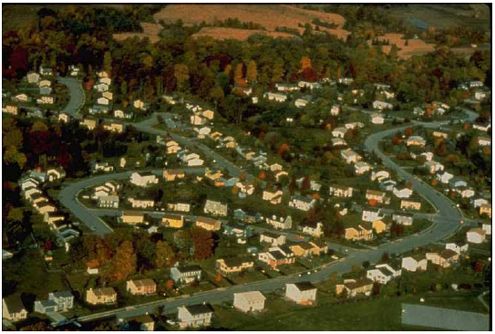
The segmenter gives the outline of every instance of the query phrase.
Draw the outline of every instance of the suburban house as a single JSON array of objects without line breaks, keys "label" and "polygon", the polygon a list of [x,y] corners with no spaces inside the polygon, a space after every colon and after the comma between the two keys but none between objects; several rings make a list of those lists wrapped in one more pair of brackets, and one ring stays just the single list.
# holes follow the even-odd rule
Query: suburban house
[{"label": "suburban house", "polygon": [[344,139],[340,138],[333,138],[331,139],[332,145],[333,147],[340,146],[345,147],[343,146],[347,146],[347,142]]},{"label": "suburban house", "polygon": [[341,108],[339,105],[332,105],[331,109],[330,110],[330,115],[334,116],[338,116],[340,114]]},{"label": "suburban house", "polygon": [[265,218],[267,224],[272,226],[273,228],[282,230],[289,229],[292,227],[292,220],[291,216],[276,218],[278,217],[274,214],[271,218],[267,217],[268,218]]},{"label": "suburban house", "polygon": [[338,127],[333,130],[332,131],[332,136],[336,138],[340,138],[342,139],[344,138],[346,133],[347,133],[348,129],[344,127]]},{"label": "suburban house", "polygon": [[176,141],[172,140],[170,140],[165,143],[166,148],[166,153],[169,154],[177,154],[181,149],[181,147]]},{"label": "suburban house", "polygon": [[347,164],[356,163],[362,159],[362,157],[351,149],[349,147],[348,149],[342,150],[341,149],[340,155],[344,160]]},{"label": "suburban house", "polygon": [[382,215],[380,210],[376,211],[364,210],[362,212],[362,220],[366,222],[372,222],[378,220],[380,220],[385,217]]},{"label": "suburban house", "polygon": [[211,231],[217,231],[221,229],[221,225],[222,225],[221,221],[220,221],[216,219],[206,217],[198,216],[196,219],[195,225],[206,230]]},{"label": "suburban house", "polygon": [[454,251],[458,254],[460,254],[468,251],[469,246],[468,243],[467,243],[463,245],[459,245],[455,243],[448,243],[445,245],[445,249],[449,249]]},{"label": "suburban house", "polygon": [[63,168],[59,167],[60,168],[51,168],[47,169],[46,174],[47,178],[49,182],[53,182],[60,179],[64,178],[66,175],[65,170],[64,172]]},{"label": "suburban house", "polygon": [[187,284],[196,281],[200,281],[202,274],[202,268],[196,265],[192,265],[184,266],[176,264],[175,266],[170,269],[170,277],[177,283]]},{"label": "suburban house", "polygon": [[178,202],[179,203],[168,203],[167,206],[167,210],[180,212],[184,212],[186,213],[190,211],[190,204],[186,203],[182,203]]},{"label": "suburban house", "polygon": [[291,207],[304,211],[308,211],[313,207],[316,202],[316,200],[310,197],[307,197],[299,195],[294,195],[289,202],[289,207]]},{"label": "suburban house", "polygon": [[[436,174],[436,173],[444,171],[444,165],[436,161],[430,160],[432,161],[426,161],[423,166],[430,174]],[[448,183],[448,180],[447,181]]]},{"label": "suburban house", "polygon": [[312,236],[316,238],[320,238],[323,234],[323,225],[321,222],[317,222],[308,220],[303,220],[300,224],[299,229],[301,229],[303,233]]},{"label": "suburban house", "polygon": [[227,216],[228,210],[228,205],[217,201],[210,200],[206,200],[203,212],[207,214],[211,214],[217,216]]},{"label": "suburban house", "polygon": [[344,280],[343,284],[336,284],[336,295],[340,295],[345,292],[347,298],[352,298],[358,295],[363,295],[368,296],[371,294],[373,286],[373,281],[366,278],[355,280],[357,279],[348,279]]},{"label": "suburban house", "polygon": [[274,87],[278,90],[276,91],[288,92],[292,92],[299,91],[301,87],[295,84],[281,83],[277,83]]},{"label": "suburban house", "polygon": [[177,179],[181,179],[185,178],[185,174],[184,170],[178,169],[165,169],[163,172],[163,178],[167,181],[174,181]]},{"label": "suburban house", "polygon": [[44,314],[48,312],[65,312],[73,308],[74,302],[74,297],[70,291],[61,291],[59,292],[50,292],[48,295],[48,299],[40,301],[35,301],[34,308],[35,311]]},{"label": "suburban house", "polygon": [[2,108],[2,112],[8,113],[10,114],[17,115],[18,113],[18,106],[14,105],[7,105]]},{"label": "suburban house", "polygon": [[294,254],[297,258],[298,257],[319,256],[328,252],[328,245],[322,242],[316,242],[310,241],[312,242],[299,242],[289,246],[290,249]]},{"label": "suburban house", "polygon": [[155,204],[154,200],[134,199],[136,198],[131,197],[127,199],[129,203],[130,201],[132,209],[133,208],[141,208],[143,209],[152,208],[156,205]]},{"label": "suburban house", "polygon": [[102,163],[95,162],[92,167],[93,174],[101,171],[104,172],[112,172],[114,169],[113,165],[112,167],[108,162],[100,162]]},{"label": "suburban house", "polygon": [[414,135],[407,138],[406,143],[407,146],[413,146],[424,147],[426,144],[426,140],[420,136],[414,136]]},{"label": "suburban house", "polygon": [[262,199],[268,201],[272,204],[276,205],[281,203],[282,199],[283,192],[280,190],[275,191],[273,192],[264,190],[262,195]]},{"label": "suburban house", "polygon": [[186,305],[178,307],[178,313],[177,317],[179,322],[179,326],[181,329],[190,328],[197,328],[211,325],[211,319],[213,314],[213,310],[210,305],[206,304],[200,304],[198,305]]},{"label": "suburban house", "polygon": [[406,199],[413,195],[413,190],[407,187],[405,187],[401,189],[394,187],[393,192],[394,195],[398,198],[404,199],[405,197]]},{"label": "suburban house", "polygon": [[394,278],[400,276],[401,274],[401,269],[396,270],[389,265],[387,264],[377,264],[373,269],[367,270],[367,272],[366,277],[374,282],[376,282],[382,284],[386,284]]},{"label": "suburban house", "polygon": [[421,208],[421,202],[414,201],[408,200],[401,200],[400,207],[402,209],[409,209],[420,210]]},{"label": "suburban house", "polygon": [[481,228],[472,228],[466,232],[466,236],[468,244],[469,243],[480,244],[486,241],[486,231]]},{"label": "suburban house", "polygon": [[104,195],[102,196],[98,196],[97,199],[97,206],[101,208],[118,208],[119,206],[119,196],[115,195]]},{"label": "suburban house", "polygon": [[279,235],[268,231],[260,234],[260,243],[268,243],[273,247],[284,245],[286,242],[286,236],[284,235]]},{"label": "suburban house", "polygon": [[287,95],[279,93],[265,92],[263,95],[264,98],[269,100],[272,101],[281,102],[285,102],[287,99]]},{"label": "suburban house", "polygon": [[378,110],[380,110],[393,109],[393,105],[390,103],[382,101],[376,100],[372,103],[372,105],[373,109]]},{"label": "suburban house", "polygon": [[344,233],[344,238],[347,240],[357,240],[355,241],[361,240],[368,241],[373,239],[373,229],[371,223],[367,222],[363,222],[355,226],[345,228]]},{"label": "suburban house", "polygon": [[103,125],[103,129],[109,131],[109,132],[122,133],[124,132],[124,124],[111,122],[113,123],[104,123]]},{"label": "suburban house", "polygon": [[141,224],[145,222],[144,218],[144,214],[126,212],[124,210],[119,218],[119,222],[121,223],[135,225],[137,224]]},{"label": "suburban house", "polygon": [[403,258],[402,257],[401,268],[411,272],[422,271],[428,270],[427,269],[427,265],[428,261],[425,256],[413,255],[414,256],[410,256],[404,257]]},{"label": "suburban house", "polygon": [[150,331],[154,331],[155,327],[155,322],[152,317],[148,314],[144,314],[146,315],[142,315],[128,318],[118,318],[118,321],[124,323],[124,325],[121,330],[131,330]]},{"label": "suburban house", "polygon": [[487,203],[488,204],[481,204],[479,207],[479,212],[480,216],[482,216],[484,215],[491,219],[492,215],[492,209],[491,205]]},{"label": "suburban house", "polygon": [[260,252],[258,255],[258,260],[269,265],[272,269],[276,270],[279,265],[291,264],[295,262],[295,257],[293,252],[287,247],[281,246],[283,247],[273,247],[269,248],[267,252]]},{"label": "suburban house", "polygon": [[285,295],[288,299],[293,301],[301,305],[312,305],[316,303],[316,297],[317,289],[314,285],[309,282],[299,282],[295,283],[290,283],[286,284],[286,291]]},{"label": "suburban house", "polygon": [[412,226],[413,222],[413,217],[412,215],[398,214],[393,214],[392,216],[392,220],[398,224],[400,225],[407,226]]},{"label": "suburban house", "polygon": [[264,308],[266,297],[259,291],[248,291],[250,292],[234,293],[234,299],[233,304],[234,308],[246,313],[251,312],[262,311]]},{"label": "suburban house", "polygon": [[370,120],[372,124],[374,124],[379,125],[384,124],[384,118],[381,114],[375,113],[371,115],[370,116]]},{"label": "suburban house", "polygon": [[443,268],[448,268],[459,260],[459,254],[454,251],[450,249],[445,249],[439,252],[427,252],[426,255],[426,259],[431,262],[431,263],[439,266]]},{"label": "suburban house", "polygon": [[167,213],[162,217],[161,224],[165,226],[165,227],[174,228],[182,228],[184,224],[184,218],[182,215],[174,214],[169,214]]},{"label": "suburban house", "polygon": [[390,198],[386,196],[386,193],[381,191],[373,190],[368,189],[365,196],[368,201],[375,201],[380,204],[389,204],[390,202]]},{"label": "suburban house", "polygon": [[373,230],[377,233],[375,234],[380,234],[385,232],[390,229],[390,225],[386,223],[382,220],[376,220],[371,223],[372,225]]},{"label": "suburban house", "polygon": [[369,163],[361,161],[359,161],[354,164],[354,171],[356,175],[361,175],[370,171],[372,167],[371,166]]},{"label": "suburban house", "polygon": [[117,294],[114,288],[108,287],[102,288],[91,288],[86,291],[86,302],[93,305],[104,304],[113,304],[117,302]]},{"label": "suburban house", "polygon": [[348,187],[335,185],[329,187],[329,195],[332,196],[342,198],[348,198],[352,197],[353,193],[353,189],[352,187]]},{"label": "suburban house", "polygon": [[15,322],[23,320],[27,318],[28,313],[21,300],[20,296],[16,295],[11,295],[3,298],[2,303],[2,318],[10,321]]},{"label": "suburban house", "polygon": [[238,257],[233,257],[231,258],[224,258],[216,260],[216,269],[223,275],[228,275],[245,271],[254,267],[254,263],[252,260]]},{"label": "suburban house", "polygon": [[146,187],[153,184],[158,184],[158,178],[156,175],[149,173],[145,173],[141,175],[141,174],[137,172],[133,172],[131,175],[130,179],[130,183],[140,187]]},{"label": "suburban house", "polygon": [[132,294],[133,295],[148,295],[155,294],[157,286],[155,282],[151,279],[140,279],[138,280],[128,280],[126,283],[126,291]]}]

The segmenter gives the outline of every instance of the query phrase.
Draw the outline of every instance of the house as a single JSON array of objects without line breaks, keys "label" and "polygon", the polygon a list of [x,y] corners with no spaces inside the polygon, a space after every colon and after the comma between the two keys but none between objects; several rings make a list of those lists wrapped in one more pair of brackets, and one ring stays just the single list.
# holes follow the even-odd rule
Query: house
[{"label": "house", "polygon": [[293,84],[277,83],[275,86],[275,88],[279,91],[286,92],[290,92],[299,91],[301,87],[302,86],[300,86]]},{"label": "house", "polygon": [[372,102],[372,108],[376,110],[385,110],[389,109],[389,110],[393,109],[393,105],[390,103],[382,101],[376,100]]},{"label": "house", "polygon": [[22,93],[23,94],[19,94],[15,96],[15,100],[21,102],[29,102],[30,99],[26,94]]},{"label": "house", "polygon": [[110,132],[119,133],[123,133],[124,131],[124,125],[120,123],[106,123],[104,124],[103,125],[103,129]]},{"label": "house", "polygon": [[53,182],[60,179],[64,178],[66,175],[65,170],[64,172],[63,168],[59,167],[60,168],[51,168],[46,171],[46,175],[49,182]]},{"label": "house", "polygon": [[408,200],[401,200],[400,207],[402,209],[407,209],[420,210],[421,206],[421,202],[414,201]]},{"label": "house", "polygon": [[206,200],[204,207],[203,212],[207,214],[211,214],[217,216],[223,216],[223,217],[227,216],[228,210],[228,205],[217,201],[210,200]]},{"label": "house", "polygon": [[42,96],[42,97],[37,99],[36,102],[39,104],[54,104],[54,97],[50,96]]},{"label": "house", "polygon": [[298,108],[302,108],[306,106],[306,105],[310,102],[306,99],[299,98],[295,100],[294,105]]},{"label": "house", "polygon": [[47,300],[35,301],[34,306],[34,310],[39,313],[45,314],[49,312],[65,312],[73,308],[74,304],[74,297],[70,291],[62,291],[58,292],[49,292]]},{"label": "house", "polygon": [[473,123],[473,129],[479,130],[485,132],[489,132],[487,131],[491,128],[491,124],[490,123],[486,124]]},{"label": "house", "polygon": [[449,182],[449,186],[452,188],[456,188],[467,187],[468,185],[466,181],[462,178],[458,177],[453,177]]},{"label": "house", "polygon": [[185,155],[181,158],[183,162],[184,162],[188,165],[186,166],[193,167],[202,166],[204,162],[205,161],[199,158],[201,157],[197,154],[195,153],[191,153],[186,155]]},{"label": "house", "polygon": [[273,228],[278,229],[284,230],[289,229],[292,227],[292,219],[290,215],[284,218],[282,217],[277,218],[274,214],[271,218],[267,217],[268,218],[265,218],[267,224],[271,225]]},{"label": "house", "polygon": [[491,205],[487,203],[488,204],[481,204],[479,207],[479,215],[481,216],[485,215],[489,218],[493,217],[492,216],[492,209]]},{"label": "house", "polygon": [[238,257],[232,257],[230,258],[224,258],[216,260],[216,270],[220,272],[223,275],[228,275],[245,271],[250,269],[254,267],[254,262],[250,259]]},{"label": "house", "polygon": [[133,208],[143,208],[141,209],[153,208],[155,204],[154,200],[148,200],[136,199],[132,197],[131,197],[127,199],[129,203],[130,201],[132,209]]},{"label": "house", "polygon": [[145,110],[145,104],[142,100],[138,99],[139,100],[135,100],[133,103],[134,108],[142,110]]},{"label": "house", "polygon": [[273,192],[264,190],[262,194],[262,199],[268,201],[272,204],[276,205],[281,203],[282,199],[283,192],[280,190],[275,191]]},{"label": "house", "polygon": [[158,184],[158,179],[156,175],[149,173],[140,174],[137,172],[133,172],[131,175],[130,179],[130,183],[140,187],[146,187],[152,184]]},{"label": "house", "polygon": [[459,260],[459,254],[458,254],[454,251],[450,249],[445,249],[440,252],[427,252],[426,255],[426,259],[431,262],[431,263],[439,266],[443,268],[447,268]]},{"label": "house", "polygon": [[348,149],[342,150],[340,151],[340,155],[344,160],[347,164],[356,163],[361,160],[362,160],[362,157],[351,149],[349,147]]},{"label": "house", "polygon": [[144,223],[144,215],[142,214],[126,212],[124,211],[119,218],[120,223],[129,224],[133,225],[140,224]]},{"label": "house", "polygon": [[432,134],[432,136],[436,138],[440,138],[447,139],[448,137],[448,133],[440,131],[433,131]]},{"label": "house", "polygon": [[445,171],[443,174],[437,174],[436,177],[437,180],[444,184],[448,184],[450,180],[454,177],[454,175],[449,173]]},{"label": "house", "polygon": [[103,196],[98,196],[97,201],[97,206],[100,208],[118,208],[119,206],[119,196],[115,195],[105,195]]},{"label": "house", "polygon": [[91,288],[86,291],[86,302],[91,305],[108,304],[113,304],[117,302],[117,294],[113,287],[105,287],[103,288]]},{"label": "house", "polygon": [[95,119],[84,118],[79,124],[80,126],[85,127],[90,130],[94,130],[96,127],[97,122],[96,121]]},{"label": "house", "polygon": [[221,224],[223,224],[219,220],[206,217],[198,216],[196,219],[195,225],[198,227],[202,228],[209,231],[217,231],[221,229]]},{"label": "house", "polygon": [[386,284],[394,278],[397,277],[401,276],[401,269],[396,270],[389,265],[387,264],[377,264],[373,269],[367,270],[367,272],[366,277],[372,281],[375,282],[382,284]]},{"label": "house", "polygon": [[40,66],[40,68],[39,73],[43,76],[49,76],[53,75],[53,72],[51,68],[47,67]]},{"label": "house", "polygon": [[364,210],[362,212],[362,220],[366,222],[371,222],[382,219],[385,217],[381,215],[381,211],[380,210],[376,211]]},{"label": "house", "polygon": [[401,264],[401,268],[411,272],[421,271],[425,271],[427,270],[427,266],[428,260],[423,256],[415,255],[417,256],[411,256],[403,257],[402,260]]},{"label": "house", "polygon": [[323,224],[320,222],[316,222],[307,220],[303,220],[305,221],[302,221],[299,227],[300,229],[301,227],[303,233],[314,237],[319,238],[324,235],[323,234]]},{"label": "house", "polygon": [[211,324],[211,320],[213,313],[213,309],[207,304],[202,304],[198,305],[186,305],[178,307],[178,316],[179,326],[181,329],[190,328],[196,328],[208,326]]},{"label": "house", "polygon": [[344,280],[343,284],[336,284],[336,295],[340,295],[345,292],[347,298],[352,298],[358,295],[363,295],[367,296],[371,295],[372,290],[373,286],[373,281],[366,278],[361,279],[348,279]]},{"label": "house", "polygon": [[482,100],[486,98],[487,97],[487,93],[483,91],[479,90],[478,90],[474,92],[474,96],[475,100],[481,101]]},{"label": "house", "polygon": [[336,138],[344,138],[346,133],[347,133],[348,129],[344,127],[336,127],[332,132],[332,136]]},{"label": "house", "polygon": [[280,265],[290,264],[295,263],[295,256],[293,252],[289,248],[284,246],[280,247],[272,247],[267,250],[269,251],[258,253],[258,260],[269,265],[273,270],[277,270],[277,267]]},{"label": "house", "polygon": [[108,106],[110,102],[108,98],[103,97],[99,97],[96,101],[97,104],[100,105]]},{"label": "house", "polygon": [[190,204],[186,203],[182,203],[178,202],[179,203],[168,203],[167,206],[167,210],[181,212],[190,212]]},{"label": "house", "polygon": [[405,187],[401,189],[394,187],[393,192],[393,193],[396,197],[401,199],[408,198],[413,194],[413,190],[407,187]]},{"label": "house", "polygon": [[273,247],[284,245],[286,242],[286,236],[284,235],[279,235],[268,231],[260,234],[260,243],[264,243],[262,242],[268,243]]},{"label": "house", "polygon": [[269,100],[272,101],[281,102],[285,102],[287,99],[287,95],[279,93],[265,92],[263,95],[264,98]]},{"label": "house", "polygon": [[303,88],[309,88],[310,90],[317,89],[321,88],[321,84],[317,82],[311,82],[303,81],[299,81],[298,83],[298,87]]},{"label": "house", "polygon": [[164,214],[163,218],[162,216],[161,224],[165,226],[165,227],[174,228],[182,228],[184,224],[184,218],[182,215],[172,214]]},{"label": "house", "polygon": [[331,139],[332,145],[333,147],[342,146],[342,147],[347,146],[347,142],[344,139],[340,138],[333,138]]},{"label": "house", "polygon": [[476,138],[476,141],[478,145],[483,147],[486,146],[491,146],[491,138],[489,137],[484,137],[480,136]]},{"label": "house", "polygon": [[350,240],[354,241],[359,240],[368,241],[373,239],[373,228],[370,222],[363,222],[354,227],[354,226],[346,228],[345,227],[344,233],[344,237],[346,240]]},{"label": "house", "polygon": [[304,211],[308,211],[315,205],[316,201],[316,200],[310,197],[306,197],[299,195],[294,195],[289,202],[289,207],[295,208]]},{"label": "house", "polygon": [[434,156],[433,152],[423,152],[419,154],[419,156],[424,157],[426,161],[430,161],[432,160]]},{"label": "house", "polygon": [[370,115],[370,119],[372,124],[374,124],[379,125],[384,124],[384,120],[385,120],[383,116],[382,115],[377,113],[374,113]]},{"label": "house", "polygon": [[38,73],[34,72],[31,72],[27,74],[27,80],[29,84],[37,84],[40,79],[40,75]]},{"label": "house", "polygon": [[150,331],[154,331],[155,327],[155,322],[152,317],[148,314],[144,314],[146,315],[137,316],[124,319],[119,317],[118,320],[120,322],[124,322],[125,324],[122,330],[131,330]]},{"label": "house", "polygon": [[466,236],[468,244],[469,243],[480,244],[486,241],[486,231],[481,228],[472,228],[466,232]]},{"label": "house", "polygon": [[2,112],[8,113],[13,115],[17,115],[18,113],[18,107],[15,105],[6,105],[6,106],[2,108]]},{"label": "house", "polygon": [[180,151],[181,147],[180,146],[176,141],[171,140],[166,143],[166,153],[169,154],[176,154]]},{"label": "house", "polygon": [[413,217],[412,215],[398,214],[393,214],[392,216],[392,220],[398,224],[400,225],[407,226],[412,226],[413,222]]},{"label": "house", "polygon": [[423,166],[430,174],[435,174],[435,173],[444,171],[444,165],[436,161],[430,160],[432,161],[426,161]]},{"label": "house", "polygon": [[413,146],[424,147],[426,144],[426,140],[420,136],[413,136],[415,135],[408,137],[406,141],[406,144],[409,148],[409,146]]},{"label": "house", "polygon": [[100,162],[95,162],[92,167],[93,174],[94,173],[101,171],[106,172],[112,172],[114,169],[114,167],[107,162],[103,162],[99,163]]},{"label": "house", "polygon": [[329,195],[332,196],[342,198],[351,198],[353,194],[353,189],[352,187],[348,187],[336,185],[329,187]]},{"label": "house", "polygon": [[128,280],[126,283],[126,291],[133,295],[148,295],[155,294],[157,286],[155,282],[151,279],[141,279],[137,280]]},{"label": "house", "polygon": [[388,230],[390,226],[387,224],[382,220],[376,220],[372,222],[372,227],[376,234],[380,234]]},{"label": "house", "polygon": [[177,179],[181,179],[185,178],[185,174],[184,170],[180,169],[165,169],[163,173],[163,178],[167,181],[174,181]]},{"label": "house", "polygon": [[468,251],[469,246],[468,243],[462,245],[454,243],[448,243],[445,245],[445,249],[449,249],[452,250],[458,254],[460,254]]},{"label": "house", "polygon": [[114,117],[116,118],[127,119],[131,119],[133,115],[133,113],[131,112],[126,112],[122,110],[118,109],[116,110],[114,110]]},{"label": "house", "polygon": [[16,295],[11,295],[2,299],[2,318],[10,321],[15,322],[23,320],[27,318],[28,313],[21,300],[20,296]]},{"label": "house", "polygon": [[201,281],[202,271],[201,267],[194,265],[185,266],[176,264],[175,266],[171,267],[170,272],[170,277],[175,281],[173,282],[184,284],[188,284],[194,281]]},{"label": "house", "polygon": [[285,295],[288,299],[293,301],[301,305],[312,305],[316,303],[316,297],[317,289],[314,285],[309,282],[304,282],[290,283],[286,284],[286,291]]},{"label": "house", "polygon": [[253,312],[262,311],[264,308],[266,297],[259,291],[248,291],[250,292],[234,293],[234,299],[233,304],[234,308],[246,313],[249,312]]},{"label": "house", "polygon": [[381,191],[373,190],[368,189],[365,196],[368,201],[376,201],[377,203],[384,204],[389,204],[390,202],[390,198],[386,196],[386,193]]},{"label": "house", "polygon": [[475,195],[475,191],[473,189],[465,187],[463,187],[455,189],[455,193],[456,192],[463,198],[470,198],[474,196]]}]

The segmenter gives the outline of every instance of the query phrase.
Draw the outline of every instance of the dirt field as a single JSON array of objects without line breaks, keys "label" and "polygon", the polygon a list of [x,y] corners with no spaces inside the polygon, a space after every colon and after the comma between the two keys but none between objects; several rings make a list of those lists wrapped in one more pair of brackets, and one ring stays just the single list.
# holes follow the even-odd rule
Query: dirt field
[{"label": "dirt field", "polygon": [[239,40],[243,41],[248,39],[251,35],[258,34],[269,36],[275,38],[294,38],[295,36],[288,33],[278,32],[272,32],[260,30],[253,30],[241,29],[218,27],[204,27],[197,33],[192,36],[196,38],[208,36],[218,40],[233,39]]},{"label": "dirt field", "polygon": [[403,34],[395,33],[388,33],[384,35],[377,38],[380,41],[389,41],[390,45],[386,45],[382,46],[382,51],[388,54],[391,49],[391,45],[396,44],[395,45],[399,48],[398,56],[404,59],[409,58],[414,55],[419,55],[428,53],[434,51],[435,44],[427,43],[420,39],[408,39],[406,46],[406,41],[403,37]]},{"label": "dirt field", "polygon": [[143,33],[121,33],[113,34],[113,38],[118,41],[120,41],[133,37],[143,38],[148,37],[152,43],[156,43],[159,39],[159,33],[162,29],[163,28],[160,24],[148,23],[142,22],[141,25],[143,29]]},{"label": "dirt field", "polygon": [[[321,29],[335,35],[340,38],[347,36],[348,32],[342,29],[346,19],[341,15],[308,10],[288,5],[222,5],[218,4],[210,5],[193,5],[169,5],[154,15],[155,21],[174,22],[180,19],[186,24],[193,24],[202,22],[211,23],[218,21],[223,21],[229,18],[236,18],[243,22],[253,22],[261,25],[269,32],[274,32],[277,27],[286,27],[300,30],[299,24],[310,23],[316,18],[337,25],[337,29]],[[213,37],[213,33],[218,32],[222,36],[233,34],[233,38],[241,38],[245,33],[238,32],[234,33],[223,30],[207,30],[207,32],[202,32],[199,34],[206,34]]]}]

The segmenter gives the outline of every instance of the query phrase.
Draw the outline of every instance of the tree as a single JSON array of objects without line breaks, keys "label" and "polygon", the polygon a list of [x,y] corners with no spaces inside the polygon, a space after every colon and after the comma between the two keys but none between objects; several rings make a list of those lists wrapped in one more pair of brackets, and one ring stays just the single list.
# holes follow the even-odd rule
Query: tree
[{"label": "tree", "polygon": [[177,82],[177,86],[178,90],[183,91],[187,89],[188,87],[189,73],[189,69],[187,65],[183,64],[175,64],[174,67],[174,76]]},{"label": "tree", "polygon": [[252,60],[248,63],[247,68],[246,78],[248,82],[249,83],[256,82],[257,78],[257,66],[255,61],[253,60]]},{"label": "tree", "polygon": [[244,67],[243,63],[238,63],[235,68],[234,75],[234,82],[237,86],[241,86],[241,87],[245,85],[245,81],[244,77],[243,68]]},{"label": "tree", "polygon": [[127,279],[127,277],[135,272],[137,263],[137,258],[132,242],[128,240],[121,243],[117,249],[115,256],[112,258],[111,267],[109,271],[107,276],[109,280],[114,281],[121,281]]},{"label": "tree", "polygon": [[311,69],[312,67],[312,63],[310,57],[306,56],[303,56],[300,61],[300,71],[302,72],[307,69]]},{"label": "tree", "polygon": [[414,134],[414,130],[410,127],[407,127],[404,131],[405,135],[408,137],[412,136]]},{"label": "tree", "polygon": [[112,57],[110,51],[106,51],[104,54],[103,63],[103,67],[104,71],[111,75],[112,69]]},{"label": "tree", "polygon": [[168,290],[172,290],[174,287],[175,283],[172,279],[168,279],[165,284],[165,288]]},{"label": "tree", "polygon": [[193,244],[193,255],[196,260],[201,260],[209,258],[213,255],[213,251],[214,243],[213,236],[211,232],[198,227],[194,227],[189,230]]},{"label": "tree", "polygon": [[159,241],[156,243],[155,252],[155,267],[158,268],[162,268],[166,266],[170,266],[174,264],[175,262],[175,254],[171,246],[165,241]]}]

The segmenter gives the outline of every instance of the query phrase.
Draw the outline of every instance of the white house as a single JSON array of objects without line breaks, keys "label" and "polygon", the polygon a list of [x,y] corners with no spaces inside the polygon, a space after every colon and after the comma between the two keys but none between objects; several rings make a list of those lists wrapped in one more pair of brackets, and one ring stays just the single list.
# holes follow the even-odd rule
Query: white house
[{"label": "white house", "polygon": [[354,164],[354,171],[356,175],[361,175],[370,171],[371,170],[371,166],[369,163],[361,161],[359,161]]},{"label": "white house", "polygon": [[316,200],[315,199],[302,196],[298,195],[294,195],[289,202],[289,207],[291,207],[304,211],[308,211],[313,207],[316,202]]},{"label": "white house", "polygon": [[292,220],[291,216],[287,216],[286,218],[282,217],[277,218],[277,217],[278,216],[274,215],[270,218],[268,217],[265,219],[267,224],[271,225],[273,228],[282,230],[289,229],[292,227]]},{"label": "white house", "polygon": [[371,123],[374,124],[379,125],[384,124],[384,118],[381,114],[375,113],[373,114],[371,114],[370,117]]},{"label": "white house", "polygon": [[410,215],[397,214],[393,214],[392,216],[392,220],[398,224],[406,226],[412,226],[413,222],[413,217]]},{"label": "white house", "polygon": [[200,304],[198,305],[186,305],[178,307],[178,313],[177,317],[179,322],[179,326],[181,329],[190,328],[197,328],[211,325],[211,320],[213,313],[213,309],[207,304]]},{"label": "white house", "polygon": [[427,260],[424,256],[408,256],[402,258],[401,268],[411,272],[422,271],[423,271],[427,270],[427,265],[428,261]]},{"label": "white house", "polygon": [[355,163],[363,159],[362,158],[362,157],[351,149],[349,148],[341,151],[340,154],[342,158],[348,164]]},{"label": "white house", "polygon": [[158,184],[158,178],[156,175],[149,173],[142,174],[142,175],[137,172],[133,172],[131,175],[130,179],[130,183],[140,187],[146,187],[152,184]]},{"label": "white house", "polygon": [[245,313],[250,312],[262,311],[264,308],[266,297],[259,291],[248,291],[250,292],[234,293],[234,297],[233,306],[237,309]]},{"label": "white house", "polygon": [[445,171],[445,172],[441,174],[437,174],[436,177],[437,180],[444,184],[448,184],[450,180],[454,177],[454,175],[449,173]]},{"label": "white house", "polygon": [[372,105],[373,109],[378,110],[385,110],[389,109],[389,110],[393,109],[393,105],[390,103],[382,101],[376,100],[372,103]]},{"label": "white house", "polygon": [[204,207],[204,213],[209,214],[211,214],[217,216],[227,216],[228,210],[228,205],[217,201],[210,200],[206,200]]},{"label": "white house", "polygon": [[396,270],[391,267],[390,265],[386,264],[378,264],[380,265],[376,265],[374,269],[371,269],[367,271],[366,277],[374,282],[376,282],[382,284],[386,284],[393,279],[393,278],[398,277],[401,275],[401,269]]},{"label": "white house", "polygon": [[426,144],[426,140],[420,136],[411,136],[407,138],[406,143],[407,146],[415,146],[424,147]]},{"label": "white house", "polygon": [[362,220],[366,222],[372,222],[383,219],[383,217],[381,214],[380,210],[376,211],[363,210],[362,213]]},{"label": "white house", "polygon": [[286,292],[285,296],[289,299],[301,305],[313,305],[316,301],[316,297],[317,289],[314,285],[309,282],[299,282],[297,283],[292,283],[286,284]]},{"label": "white house", "polygon": [[458,244],[454,243],[448,243],[445,245],[445,249],[449,249],[452,250],[458,254],[460,254],[468,251],[469,247],[469,246],[467,243],[463,245]]},{"label": "white house", "polygon": [[470,243],[479,244],[483,243],[486,239],[486,231],[481,228],[472,228],[466,232],[467,242]]},{"label": "white house", "polygon": [[338,138],[344,138],[345,135],[348,130],[344,127],[336,127],[332,132],[332,136]]},{"label": "white house", "polygon": [[407,187],[405,187],[401,189],[394,187],[393,192],[394,195],[399,198],[410,198],[410,196],[414,193],[412,192],[414,191]]},{"label": "white house", "polygon": [[287,99],[287,95],[279,93],[266,92],[263,96],[264,98],[269,100],[272,101],[281,102],[285,102]]}]

